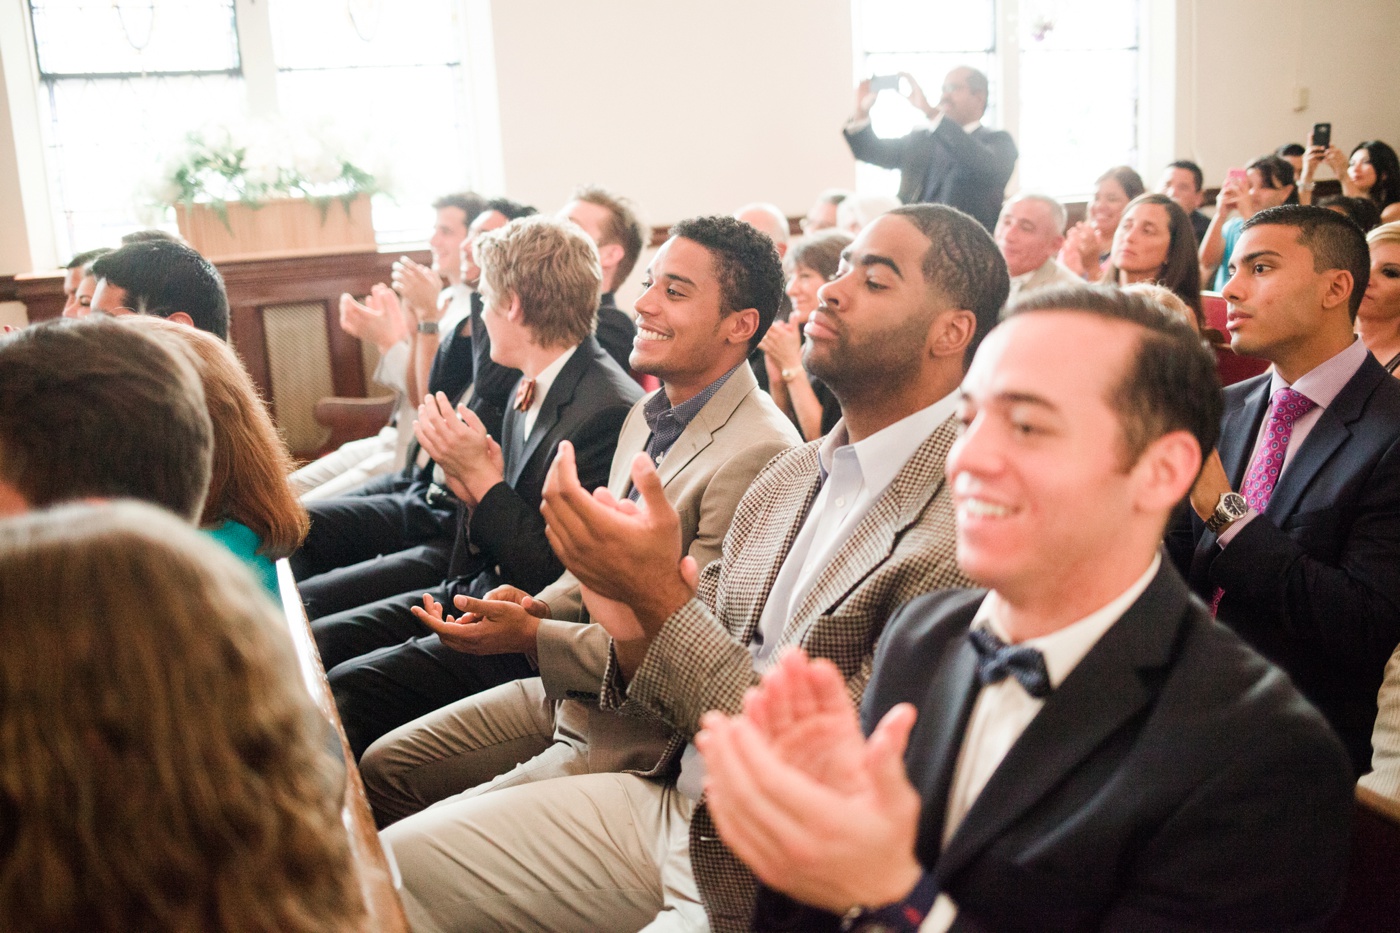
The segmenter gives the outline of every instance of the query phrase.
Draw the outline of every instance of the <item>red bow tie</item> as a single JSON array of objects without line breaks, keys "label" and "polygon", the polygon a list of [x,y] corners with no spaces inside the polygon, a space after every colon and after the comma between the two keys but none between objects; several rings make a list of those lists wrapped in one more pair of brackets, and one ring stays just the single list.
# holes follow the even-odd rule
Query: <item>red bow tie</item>
[{"label": "red bow tie", "polygon": [[535,395],[536,379],[526,377],[521,380],[517,389],[514,406],[517,411],[524,412],[528,411],[532,405]]}]

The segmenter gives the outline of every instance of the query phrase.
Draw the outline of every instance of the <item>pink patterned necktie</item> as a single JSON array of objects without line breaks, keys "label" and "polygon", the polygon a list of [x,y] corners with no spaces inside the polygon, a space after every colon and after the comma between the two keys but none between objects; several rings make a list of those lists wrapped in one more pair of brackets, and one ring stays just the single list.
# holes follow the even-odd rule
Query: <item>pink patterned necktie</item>
[{"label": "pink patterned necktie", "polygon": [[[1256,512],[1261,513],[1266,509],[1280,475],[1296,421],[1315,407],[1315,403],[1289,386],[1275,392],[1271,399],[1271,409],[1264,433],[1241,489],[1241,494]],[[1217,611],[1224,589],[1217,588],[1212,603],[1212,613]]]}]

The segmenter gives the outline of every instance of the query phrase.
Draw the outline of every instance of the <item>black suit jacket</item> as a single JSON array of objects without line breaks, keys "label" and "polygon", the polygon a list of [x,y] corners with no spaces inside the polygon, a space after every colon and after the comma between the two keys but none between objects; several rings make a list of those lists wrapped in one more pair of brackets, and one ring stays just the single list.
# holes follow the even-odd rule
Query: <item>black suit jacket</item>
[{"label": "black suit jacket", "polygon": [[[1164,566],[1144,593],[1062,682],[1007,754],[944,849],[943,825],[954,769],[976,695],[976,654],[965,635],[985,592],[947,591],[915,599],[890,620],[861,709],[866,732],[896,703],[910,702],[920,710],[905,759],[909,775],[924,801],[916,846],[919,860],[960,908],[953,930],[1037,931],[1080,930],[1316,930],[1341,898],[1348,845],[1353,783],[1344,751],[1326,724],[1283,675],[1211,618],[1170,566]],[[835,923],[768,893],[760,903],[759,927],[810,930]]]},{"label": "black suit jacket", "polygon": [[617,307],[614,293],[604,293],[601,297],[596,319],[595,335],[599,344],[613,359],[624,372],[632,374],[629,360],[636,332],[636,327],[632,318]]},{"label": "black suit jacket", "polygon": [[1013,172],[1019,151],[1009,133],[980,126],[969,134],[951,120],[944,118],[934,130],[921,127],[898,139],[880,139],[868,122],[861,130],[844,132],[854,157],[860,160],[902,172],[898,197],[902,203],[938,203],[952,206],[974,217],[990,231],[994,229],[1002,204],[1005,188]]},{"label": "black suit jacket", "polygon": [[523,415],[512,407],[506,412],[500,437],[505,472],[504,481],[495,485],[469,513],[463,507],[449,575],[449,591],[480,595],[503,582],[529,592],[539,592],[565,571],[546,540],[544,520],[539,510],[545,478],[561,441],[568,440],[574,444],[580,481],[588,489],[606,485],[621,426],[633,404],[643,395],[640,387],[622,371],[591,335],[581,343],[549,388],[530,434],[523,436]]},{"label": "black suit jacket", "polygon": [[[1378,693],[1387,659],[1400,641],[1400,385],[1370,356],[1319,419],[1285,469],[1264,512],[1239,531],[1223,550],[1193,511],[1175,525],[1169,543],[1174,558],[1197,593],[1208,599],[1223,587],[1218,618],[1290,675],[1301,691],[1322,711],[1347,746],[1358,774],[1369,771]],[[1240,488],[1269,405],[1269,373],[1227,388],[1219,453],[1233,489]]]}]

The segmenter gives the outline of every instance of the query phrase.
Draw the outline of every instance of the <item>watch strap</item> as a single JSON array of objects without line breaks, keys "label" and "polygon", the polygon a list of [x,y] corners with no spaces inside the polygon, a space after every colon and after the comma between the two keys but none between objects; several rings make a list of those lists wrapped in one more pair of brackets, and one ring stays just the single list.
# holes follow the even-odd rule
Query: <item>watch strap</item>
[{"label": "watch strap", "polygon": [[435,321],[419,321],[417,324],[417,332],[421,334],[439,334],[439,322]]},{"label": "watch strap", "polygon": [[932,872],[924,871],[914,888],[900,901],[877,908],[856,907],[851,910],[842,920],[842,933],[916,933],[930,912],[940,892],[937,879]]}]

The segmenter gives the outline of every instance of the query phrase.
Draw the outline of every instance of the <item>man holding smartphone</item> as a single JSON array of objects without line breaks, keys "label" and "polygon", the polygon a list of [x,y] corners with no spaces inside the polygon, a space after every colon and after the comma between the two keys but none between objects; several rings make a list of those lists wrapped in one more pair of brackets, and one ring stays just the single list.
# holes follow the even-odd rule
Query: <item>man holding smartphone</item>
[{"label": "man holding smartphone", "polygon": [[[857,88],[855,113],[843,132],[856,159],[902,172],[898,197],[902,203],[941,203],[969,213],[990,231],[995,228],[1006,186],[1014,170],[1018,152],[1010,133],[981,126],[988,99],[988,81],[983,72],[965,66],[952,69],[945,78],[937,105],[930,104],[917,82],[908,72],[862,80]],[[881,139],[875,135],[868,116],[880,90],[899,89],[909,102],[927,116],[928,123],[897,139]]]}]

